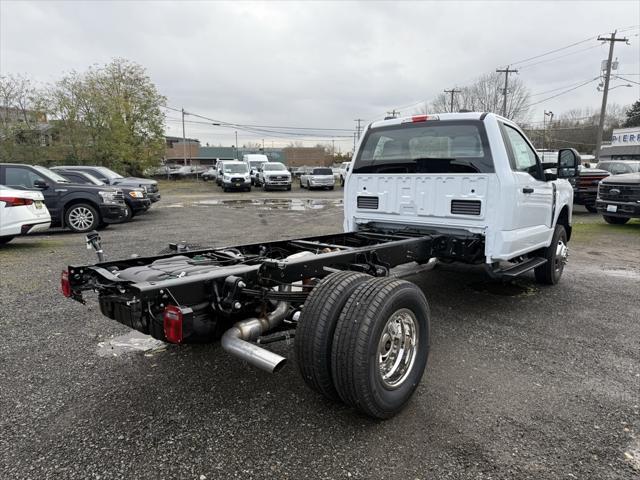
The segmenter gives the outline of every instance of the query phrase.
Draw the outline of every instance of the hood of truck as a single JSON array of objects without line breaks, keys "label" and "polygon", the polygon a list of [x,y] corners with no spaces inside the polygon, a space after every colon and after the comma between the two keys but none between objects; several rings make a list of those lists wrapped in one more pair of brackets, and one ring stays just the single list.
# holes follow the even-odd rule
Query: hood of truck
[{"label": "hood of truck", "polygon": [[352,229],[360,224],[375,223],[440,227],[465,229],[475,233],[483,233],[492,210],[496,209],[499,195],[490,195],[490,192],[500,192],[497,176],[492,174],[351,174],[345,193],[345,228]]},{"label": "hood of truck", "polygon": [[640,184],[640,173],[627,173],[625,174],[613,175],[602,180],[601,183],[610,184],[608,183],[615,184]]}]

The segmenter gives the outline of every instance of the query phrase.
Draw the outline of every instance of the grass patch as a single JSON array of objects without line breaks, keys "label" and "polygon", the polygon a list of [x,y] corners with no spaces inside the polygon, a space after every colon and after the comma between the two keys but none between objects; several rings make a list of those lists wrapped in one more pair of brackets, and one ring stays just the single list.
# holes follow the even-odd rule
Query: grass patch
[{"label": "grass patch", "polygon": [[640,239],[640,220],[636,219],[632,219],[627,224],[621,225],[615,225],[609,224],[603,221],[595,223],[573,223],[572,240],[579,241],[592,241],[597,237],[603,237],[620,236],[620,239],[633,239],[637,241]]}]

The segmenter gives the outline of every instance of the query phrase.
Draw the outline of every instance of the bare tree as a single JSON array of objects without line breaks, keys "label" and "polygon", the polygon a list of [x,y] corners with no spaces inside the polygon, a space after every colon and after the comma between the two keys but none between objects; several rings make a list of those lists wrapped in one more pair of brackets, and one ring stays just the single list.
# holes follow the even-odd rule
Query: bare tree
[{"label": "bare tree", "polygon": [[[479,77],[469,86],[461,87],[459,92],[454,95],[454,106],[453,111],[463,110],[502,113],[504,78],[501,74],[494,72]],[[517,77],[510,77],[509,87],[507,97],[507,118],[520,122],[528,118],[529,106],[529,92],[523,81]],[[450,96],[443,92],[436,97],[429,107],[432,113],[451,112]],[[420,110],[425,113],[425,106]]]}]

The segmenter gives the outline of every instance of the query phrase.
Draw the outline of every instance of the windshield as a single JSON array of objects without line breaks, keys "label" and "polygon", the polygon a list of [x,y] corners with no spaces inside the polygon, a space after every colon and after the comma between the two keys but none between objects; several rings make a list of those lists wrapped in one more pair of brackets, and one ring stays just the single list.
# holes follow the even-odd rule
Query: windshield
[{"label": "windshield", "polygon": [[284,165],[280,163],[267,163],[263,164],[263,170],[272,171],[285,171],[286,169]]},{"label": "windshield", "polygon": [[352,173],[493,173],[494,169],[487,138],[482,121],[436,121],[425,122],[376,128],[369,131],[355,161]]},{"label": "windshield", "polygon": [[96,185],[106,185],[106,184],[94,176],[88,173],[82,172],[82,175],[93,184]]},{"label": "windshield", "polygon": [[595,167],[609,172],[614,175],[628,173],[636,173],[640,172],[640,162],[601,162]]},{"label": "windshield", "polygon": [[98,170],[109,179],[115,179],[124,178],[124,177],[113,171],[105,167],[97,167],[97,171]]},{"label": "windshield", "polygon": [[47,168],[41,166],[35,165],[34,164],[33,168],[42,174],[46,176],[52,180],[58,183],[71,183],[67,179],[53,171]]},{"label": "windshield", "polygon": [[248,168],[246,164],[242,163],[240,164],[225,164],[223,167],[223,173],[243,174],[248,172]]},{"label": "windshield", "polygon": [[331,169],[329,168],[316,168],[312,170],[312,175],[333,175],[333,173]]}]

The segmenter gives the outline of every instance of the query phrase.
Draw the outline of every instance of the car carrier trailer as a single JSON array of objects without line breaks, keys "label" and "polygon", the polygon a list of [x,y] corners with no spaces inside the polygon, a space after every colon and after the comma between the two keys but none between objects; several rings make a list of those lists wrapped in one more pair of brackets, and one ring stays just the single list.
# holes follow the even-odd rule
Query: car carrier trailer
[{"label": "car carrier trailer", "polygon": [[389,120],[367,126],[345,186],[345,233],[223,247],[190,249],[179,245],[169,254],[104,262],[98,234],[87,237],[101,259],[96,265],[71,265],[62,274],[63,295],[84,303],[84,291],[97,291],[102,314],[157,339],[176,344],[220,342],[224,350],[267,372],[277,372],[287,360],[264,346],[294,336],[297,365],[307,385],[327,397],[344,402],[375,418],[389,418],[402,409],[421,380],[429,352],[430,312],[422,290],[393,271],[398,266],[414,266],[402,271],[412,274],[426,269],[435,259],[484,265],[490,277],[511,278],[533,271],[539,283],[557,284],[567,259],[567,245],[571,232],[572,188],[566,179],[577,176],[580,159],[573,149],[560,150],[557,163],[543,164],[522,132],[511,122],[495,115],[475,113],[420,116]]}]

